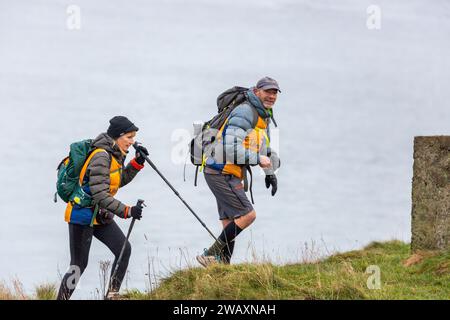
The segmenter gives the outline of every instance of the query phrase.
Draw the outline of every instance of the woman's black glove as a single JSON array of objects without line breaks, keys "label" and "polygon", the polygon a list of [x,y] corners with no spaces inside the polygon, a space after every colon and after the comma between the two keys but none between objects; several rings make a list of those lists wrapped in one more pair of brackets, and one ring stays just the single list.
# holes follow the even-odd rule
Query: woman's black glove
[{"label": "woman's black glove", "polygon": [[137,205],[130,208],[130,215],[131,217],[136,219],[139,220],[142,218],[142,213],[143,207]]},{"label": "woman's black glove", "polygon": [[266,175],[265,180],[266,188],[269,188],[271,185],[272,187],[271,193],[273,197],[277,191],[277,179],[275,175],[274,174],[272,175]]},{"label": "woman's black glove", "polygon": [[136,147],[136,158],[135,156],[136,161],[139,165],[143,165],[145,162],[145,157],[141,154],[142,152],[145,156],[149,156],[149,152],[148,152],[147,148],[144,147],[140,145]]},{"label": "woman's black glove", "polygon": [[103,208],[99,208],[99,210],[97,214],[96,219],[99,224],[109,224],[113,221],[114,215],[113,213]]}]

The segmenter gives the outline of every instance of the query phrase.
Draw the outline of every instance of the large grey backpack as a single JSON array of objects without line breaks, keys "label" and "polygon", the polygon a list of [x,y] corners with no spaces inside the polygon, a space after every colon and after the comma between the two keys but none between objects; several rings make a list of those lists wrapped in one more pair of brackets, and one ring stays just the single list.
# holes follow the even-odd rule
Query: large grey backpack
[{"label": "large grey backpack", "polygon": [[[247,94],[248,88],[236,86],[225,91],[218,96],[217,101],[218,113],[211,119],[203,124],[201,131],[191,140],[189,149],[190,155],[191,163],[196,166],[195,181],[195,186],[196,184],[198,169],[203,164],[204,155],[208,156],[215,142],[217,133],[223,125],[233,110],[239,105],[248,100]],[[258,115],[256,109],[252,107],[254,114],[253,127],[255,126],[258,119]]]}]

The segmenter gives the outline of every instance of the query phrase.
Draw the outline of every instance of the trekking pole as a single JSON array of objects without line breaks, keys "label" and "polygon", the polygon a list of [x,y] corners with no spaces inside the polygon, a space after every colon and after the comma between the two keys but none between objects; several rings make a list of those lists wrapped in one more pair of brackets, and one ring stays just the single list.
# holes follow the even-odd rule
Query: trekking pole
[{"label": "trekking pole", "polygon": [[137,142],[136,141],[133,145],[137,152],[139,152],[141,156],[145,158],[145,159],[149,164],[158,174],[164,181],[172,190],[175,194],[183,203],[196,218],[208,232],[214,239],[214,240],[218,241],[218,240],[215,236],[205,224],[194,211],[180,195],[178,192],[170,183],[147,156],[142,152],[138,149],[139,143]]},{"label": "trekking pole", "polygon": [[[125,249],[132,230],[133,229],[136,218],[133,218],[129,227],[127,235],[123,245],[119,256],[116,262],[116,264],[110,279],[107,291],[106,292],[104,298],[106,300],[110,290],[112,286],[112,282],[113,282],[117,274],[120,264],[122,260]],[[141,207],[141,208],[145,206],[144,201],[144,200],[139,199],[137,202],[137,206]]]}]

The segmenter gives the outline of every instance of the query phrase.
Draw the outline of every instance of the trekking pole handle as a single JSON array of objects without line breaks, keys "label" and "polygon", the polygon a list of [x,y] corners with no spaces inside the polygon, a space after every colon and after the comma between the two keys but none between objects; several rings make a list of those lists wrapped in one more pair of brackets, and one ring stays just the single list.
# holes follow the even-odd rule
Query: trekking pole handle
[{"label": "trekking pole handle", "polygon": [[145,200],[139,199],[138,200],[136,206],[137,206],[141,208],[146,207],[145,202],[144,204]]},{"label": "trekking pole handle", "polygon": [[141,155],[145,156],[145,154],[141,153],[141,152],[138,147],[142,144],[137,141],[131,146],[133,146],[135,150],[139,152]]}]

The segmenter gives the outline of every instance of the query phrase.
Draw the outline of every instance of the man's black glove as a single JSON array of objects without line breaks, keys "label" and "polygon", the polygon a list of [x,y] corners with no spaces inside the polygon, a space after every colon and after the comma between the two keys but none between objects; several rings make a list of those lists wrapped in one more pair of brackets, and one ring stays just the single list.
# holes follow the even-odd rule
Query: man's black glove
[{"label": "man's black glove", "polygon": [[271,193],[273,197],[277,191],[277,179],[275,175],[266,175],[265,180],[266,189],[267,187],[268,189],[271,185],[272,187]]},{"label": "man's black glove", "polygon": [[136,219],[139,220],[143,217],[142,216],[143,207],[137,205],[130,208],[130,215],[131,217]]},{"label": "man's black glove", "polygon": [[141,165],[143,165],[145,162],[145,157],[143,157],[141,153],[142,153],[146,156],[150,155],[149,154],[148,150],[144,147],[140,145],[136,147],[136,158],[135,158],[137,163]]}]

